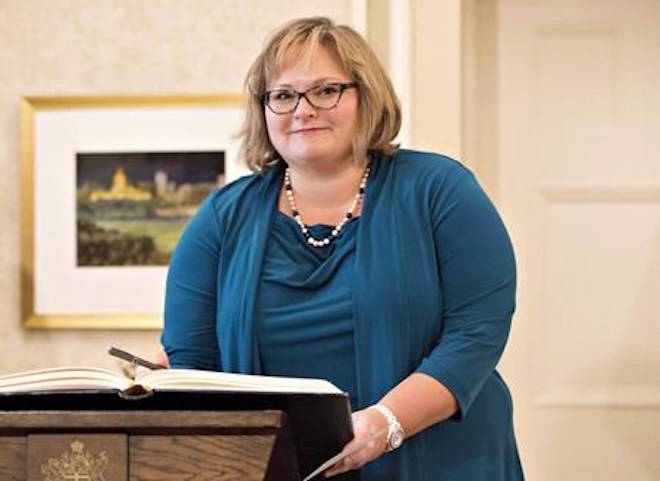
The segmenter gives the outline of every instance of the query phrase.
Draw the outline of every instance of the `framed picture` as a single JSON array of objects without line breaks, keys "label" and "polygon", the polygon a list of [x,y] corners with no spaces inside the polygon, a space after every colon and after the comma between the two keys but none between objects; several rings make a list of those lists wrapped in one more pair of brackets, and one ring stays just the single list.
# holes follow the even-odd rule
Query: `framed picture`
[{"label": "framed picture", "polygon": [[212,190],[249,171],[237,162],[238,141],[236,136],[243,120],[243,101],[241,94],[196,96],[28,97],[21,102],[22,303],[24,323],[27,328],[102,329],[161,329],[167,266],[173,250],[185,225]]}]

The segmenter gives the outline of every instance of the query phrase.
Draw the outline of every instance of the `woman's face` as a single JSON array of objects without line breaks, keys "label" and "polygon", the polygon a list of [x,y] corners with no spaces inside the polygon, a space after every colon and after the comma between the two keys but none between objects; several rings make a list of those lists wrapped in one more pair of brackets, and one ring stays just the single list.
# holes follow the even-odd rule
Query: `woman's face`
[{"label": "woman's face", "polygon": [[[292,167],[329,162],[352,162],[352,143],[356,134],[358,106],[358,93],[356,88],[347,88],[343,93],[338,104],[329,110],[317,109],[311,106],[305,98],[301,98],[299,104],[293,112],[285,114],[276,114],[264,105],[268,133],[272,144],[286,162]],[[301,92],[327,83],[338,82],[343,83],[353,81],[327,48],[320,46],[309,60],[299,51],[292,51],[287,57],[276,76],[268,86],[268,90],[279,89],[289,89]]]}]

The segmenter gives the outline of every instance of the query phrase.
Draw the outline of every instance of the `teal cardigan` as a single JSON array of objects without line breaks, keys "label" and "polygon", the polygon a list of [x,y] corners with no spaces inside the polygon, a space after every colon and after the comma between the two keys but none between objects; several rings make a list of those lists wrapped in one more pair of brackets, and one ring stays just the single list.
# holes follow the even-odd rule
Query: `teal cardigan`
[{"label": "teal cardigan", "polygon": [[[412,372],[423,372],[444,384],[458,400],[459,412],[450,420],[439,423],[405,442],[403,447],[364,467],[362,480],[499,480],[522,479],[511,421],[511,396],[495,368],[508,337],[515,296],[515,263],[510,241],[498,214],[470,172],[458,162],[443,156],[401,149],[391,157],[372,155],[372,168],[358,227],[354,274],[354,332],[358,405],[363,408],[375,402]],[[255,324],[255,304],[262,262],[283,179],[282,163],[262,174],[243,177],[210,195],[186,228],[173,255],[168,275],[162,342],[173,366],[258,374],[261,368]]]}]

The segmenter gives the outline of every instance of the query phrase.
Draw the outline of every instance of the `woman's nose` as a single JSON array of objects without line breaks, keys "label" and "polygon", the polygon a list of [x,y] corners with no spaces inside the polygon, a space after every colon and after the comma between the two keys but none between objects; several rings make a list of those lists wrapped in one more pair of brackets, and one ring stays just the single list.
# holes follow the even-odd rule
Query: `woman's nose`
[{"label": "woman's nose", "polygon": [[294,112],[294,116],[299,117],[307,117],[316,116],[317,110],[309,101],[306,96],[301,96],[300,100]]}]

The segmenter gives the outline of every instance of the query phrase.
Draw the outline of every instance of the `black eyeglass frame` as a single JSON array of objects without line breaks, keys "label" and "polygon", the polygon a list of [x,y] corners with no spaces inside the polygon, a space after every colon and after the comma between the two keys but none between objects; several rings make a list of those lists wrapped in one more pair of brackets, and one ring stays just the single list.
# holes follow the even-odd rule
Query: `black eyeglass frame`
[{"label": "black eyeglass frame", "polygon": [[[298,91],[291,89],[275,89],[267,91],[261,95],[261,103],[266,106],[267,106],[270,111],[277,115],[285,115],[294,112],[299,105],[301,98],[305,98],[309,105],[316,109],[325,110],[330,110],[336,107],[339,103],[345,90],[358,87],[357,82],[330,82],[310,88],[303,92]],[[313,90],[328,86],[338,86],[340,89],[339,95],[336,102],[332,106],[326,107],[321,107],[316,105],[307,97],[307,93]],[[294,105],[291,109],[284,112],[276,112],[271,106],[268,100],[270,95],[274,92],[281,92],[290,92],[296,95],[296,101]]]}]

